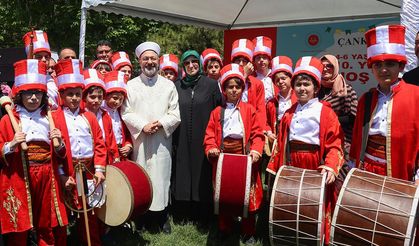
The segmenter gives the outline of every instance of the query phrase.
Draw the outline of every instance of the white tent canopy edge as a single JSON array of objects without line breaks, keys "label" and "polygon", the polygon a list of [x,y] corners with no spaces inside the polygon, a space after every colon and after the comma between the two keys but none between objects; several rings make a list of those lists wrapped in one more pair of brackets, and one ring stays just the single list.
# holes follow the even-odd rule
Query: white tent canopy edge
[{"label": "white tent canopy edge", "polygon": [[[416,33],[419,27],[418,9],[419,0],[353,0],[349,1],[343,0],[300,0],[296,1],[280,0],[209,0],[162,0],[158,1],[154,0],[83,0],[80,29],[79,58],[84,61],[84,49],[86,29],[86,17],[87,9],[163,21],[178,24],[186,24],[221,29],[240,28],[277,26],[317,22],[324,22],[387,17],[401,15],[401,20],[410,27],[406,35],[409,63],[416,60],[409,44]],[[406,14],[405,11],[414,11]]]}]

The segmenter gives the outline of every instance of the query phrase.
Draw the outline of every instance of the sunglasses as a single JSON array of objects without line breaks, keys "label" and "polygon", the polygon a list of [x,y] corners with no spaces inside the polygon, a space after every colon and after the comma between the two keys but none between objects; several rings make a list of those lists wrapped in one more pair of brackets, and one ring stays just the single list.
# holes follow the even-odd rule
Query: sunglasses
[{"label": "sunglasses", "polygon": [[184,61],[183,64],[185,66],[187,66],[191,64],[198,64],[199,62],[199,60],[193,59],[195,60]]}]

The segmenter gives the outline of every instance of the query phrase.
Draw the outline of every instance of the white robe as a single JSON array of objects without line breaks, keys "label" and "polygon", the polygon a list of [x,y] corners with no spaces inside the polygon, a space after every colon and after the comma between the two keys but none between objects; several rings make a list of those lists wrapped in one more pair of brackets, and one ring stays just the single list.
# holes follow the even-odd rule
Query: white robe
[{"label": "white robe", "polygon": [[[171,173],[171,160],[172,134],[180,123],[180,116],[178,100],[178,94],[173,82],[159,75],[150,79],[143,74],[127,82],[127,89],[128,95],[121,109],[122,117],[129,130],[133,140],[133,161],[142,166],[147,172],[151,179],[153,190],[153,200],[150,209],[152,211],[162,211],[168,204]],[[163,128],[150,136],[142,131],[145,125],[157,120],[162,124]]]}]

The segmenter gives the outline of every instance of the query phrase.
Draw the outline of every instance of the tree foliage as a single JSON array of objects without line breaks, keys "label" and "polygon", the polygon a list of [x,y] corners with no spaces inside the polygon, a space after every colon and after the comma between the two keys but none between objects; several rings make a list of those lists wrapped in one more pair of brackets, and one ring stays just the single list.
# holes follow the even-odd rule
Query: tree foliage
[{"label": "tree foliage", "polygon": [[[133,60],[135,47],[140,43],[147,40],[154,41],[160,44],[163,53],[173,53],[177,55],[188,49],[195,49],[199,52],[208,47],[215,48],[221,52],[223,48],[223,31],[214,30],[183,25],[176,25],[157,21],[92,11],[88,10],[85,46],[86,61],[93,60],[97,41],[104,39],[111,41],[114,50],[123,50],[128,52]],[[79,41],[81,7],[81,0],[1,0],[0,5],[0,48],[23,46],[22,36],[33,27],[47,31],[51,49],[57,51],[65,47],[71,47],[78,51]]]}]

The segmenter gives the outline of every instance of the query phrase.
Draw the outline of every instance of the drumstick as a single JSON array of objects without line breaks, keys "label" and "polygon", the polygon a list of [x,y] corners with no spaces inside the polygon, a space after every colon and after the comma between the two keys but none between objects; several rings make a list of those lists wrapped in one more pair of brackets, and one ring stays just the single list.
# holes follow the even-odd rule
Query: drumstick
[{"label": "drumstick", "polygon": [[[50,131],[51,131],[55,128],[55,124],[53,120],[50,107],[48,105],[47,110],[47,114],[49,123]],[[52,139],[54,148],[58,148],[60,145],[59,141],[57,137],[56,137]]]},{"label": "drumstick", "polygon": [[[81,184],[77,184],[81,186],[81,193],[83,210],[85,225],[86,234],[87,242],[88,246],[91,246],[90,232],[88,219],[87,208],[87,204],[85,191],[84,182],[81,182]],[[83,172],[82,167],[78,166],[77,169],[78,174],[82,177],[83,177]],[[88,189],[87,186],[86,189]]]},{"label": "drumstick", "polygon": [[[4,107],[6,111],[9,116],[12,126],[15,132],[21,132],[19,125],[13,113],[12,108],[12,101],[8,96],[4,96],[0,98],[0,102],[2,106],[3,107]],[[22,142],[21,145],[22,150],[25,151],[28,149],[26,142]]]}]

